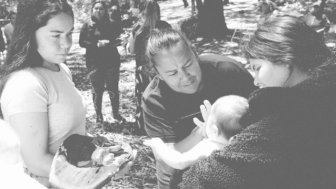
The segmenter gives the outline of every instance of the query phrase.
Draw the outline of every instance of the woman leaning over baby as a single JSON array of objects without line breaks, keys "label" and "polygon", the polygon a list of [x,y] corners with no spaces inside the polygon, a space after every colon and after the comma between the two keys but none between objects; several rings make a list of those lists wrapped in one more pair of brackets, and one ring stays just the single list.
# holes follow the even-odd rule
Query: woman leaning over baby
[{"label": "woman leaning over baby", "polygon": [[245,120],[247,127],[242,133],[237,135],[230,145],[221,150],[214,153],[208,158],[192,166],[183,176],[180,188],[256,188],[260,189],[265,188],[307,189],[312,188],[336,188],[336,151],[334,147],[336,140],[336,76],[331,53],[319,37],[317,33],[306,25],[302,20],[289,16],[279,16],[270,18],[258,28],[244,49],[246,57],[254,74],[254,82],[260,89],[251,94],[249,101],[250,110]]}]

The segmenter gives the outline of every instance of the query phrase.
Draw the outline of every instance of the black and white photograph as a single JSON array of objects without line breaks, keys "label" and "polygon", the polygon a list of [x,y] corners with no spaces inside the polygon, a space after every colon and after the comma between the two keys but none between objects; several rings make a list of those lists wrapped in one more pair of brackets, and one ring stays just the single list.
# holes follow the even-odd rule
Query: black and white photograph
[{"label": "black and white photograph", "polygon": [[336,189],[336,0],[0,0],[0,189],[249,189]]}]

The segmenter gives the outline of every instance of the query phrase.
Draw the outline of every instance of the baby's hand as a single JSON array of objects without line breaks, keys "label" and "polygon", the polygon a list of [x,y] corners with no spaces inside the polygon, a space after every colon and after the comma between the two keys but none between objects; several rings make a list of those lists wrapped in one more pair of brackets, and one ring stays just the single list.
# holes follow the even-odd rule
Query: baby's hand
[{"label": "baby's hand", "polygon": [[200,109],[204,122],[200,121],[199,119],[195,117],[194,119],[193,117],[193,121],[198,128],[201,129],[201,133],[204,138],[208,137],[207,136],[206,131],[205,127],[206,129],[206,123],[208,120],[209,115],[211,111],[212,106],[210,102],[207,99],[206,101],[205,99],[204,104],[200,105]]},{"label": "baby's hand", "polygon": [[165,145],[163,141],[162,140],[162,139],[155,137],[157,138],[152,138],[144,141],[143,144],[152,148],[152,149],[159,148],[163,145]]}]

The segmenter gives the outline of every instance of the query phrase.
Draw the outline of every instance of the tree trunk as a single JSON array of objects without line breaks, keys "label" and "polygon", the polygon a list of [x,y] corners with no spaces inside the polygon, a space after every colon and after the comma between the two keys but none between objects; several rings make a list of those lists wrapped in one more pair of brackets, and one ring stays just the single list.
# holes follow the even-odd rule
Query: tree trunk
[{"label": "tree trunk", "polygon": [[199,2],[201,0],[197,0],[197,7],[199,11],[199,34],[204,37],[207,38],[221,38],[225,36],[229,31],[226,24],[224,16],[223,4],[222,0],[204,0],[204,2],[200,7]]},{"label": "tree trunk", "polygon": [[322,0],[320,4],[320,7],[322,11],[323,11],[326,6],[326,0]]}]

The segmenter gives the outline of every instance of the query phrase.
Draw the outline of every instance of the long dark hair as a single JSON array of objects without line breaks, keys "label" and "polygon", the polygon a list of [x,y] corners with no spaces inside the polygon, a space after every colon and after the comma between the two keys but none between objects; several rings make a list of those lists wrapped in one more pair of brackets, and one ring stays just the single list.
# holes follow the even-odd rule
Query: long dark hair
[{"label": "long dark hair", "polygon": [[142,33],[143,31],[148,30],[149,30],[149,32],[153,31],[156,27],[157,21],[161,20],[160,19],[160,8],[158,4],[155,0],[147,0],[145,5],[145,9],[142,12],[142,19],[139,21],[141,22],[140,25],[141,25],[139,30],[137,31],[136,35],[138,35]]},{"label": "long dark hair", "polygon": [[16,71],[24,69],[30,67],[38,67],[42,66],[43,62],[42,58],[37,51],[36,41],[35,36],[35,32],[40,28],[46,25],[49,20],[54,16],[60,13],[65,13],[69,15],[73,18],[74,17],[73,12],[71,6],[67,2],[67,0],[24,0],[19,2],[17,9],[17,15],[14,27],[13,37],[11,43],[9,47],[6,63],[2,69],[1,67],[0,80],[0,95],[2,92],[2,90],[10,74]]},{"label": "long dark hair", "polygon": [[295,66],[301,70],[308,73],[313,73],[316,71],[320,71],[320,68],[330,63],[330,59],[332,58],[331,53],[319,35],[311,28],[305,24],[303,20],[292,16],[288,16],[274,16],[269,18],[261,25],[260,25],[244,48],[245,56],[248,59],[262,59],[267,60],[274,64]]}]

